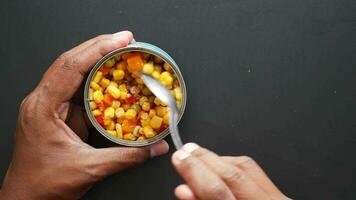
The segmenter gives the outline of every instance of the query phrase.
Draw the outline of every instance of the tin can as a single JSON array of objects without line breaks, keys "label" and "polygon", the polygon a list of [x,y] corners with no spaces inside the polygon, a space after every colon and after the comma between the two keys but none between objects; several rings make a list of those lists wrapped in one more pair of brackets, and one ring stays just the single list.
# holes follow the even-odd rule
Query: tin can
[{"label": "tin can", "polygon": [[180,121],[184,113],[186,105],[187,97],[187,93],[185,83],[181,72],[178,66],[171,56],[163,50],[158,47],[148,43],[140,42],[134,42],[123,48],[118,49],[111,52],[106,55],[96,63],[90,72],[87,78],[84,91],[84,104],[86,112],[90,121],[98,132],[105,137],[115,143],[120,145],[127,146],[138,147],[150,145],[161,140],[166,137],[169,133],[168,128],[159,134],[151,138],[145,139],[147,140],[135,141],[125,140],[111,135],[107,133],[105,129],[97,122],[91,111],[89,103],[90,101],[89,96],[89,92],[90,84],[95,74],[104,63],[115,56],[130,52],[138,52],[147,53],[158,57],[168,64],[172,69],[177,78],[182,91],[182,102],[179,114],[178,122]]}]

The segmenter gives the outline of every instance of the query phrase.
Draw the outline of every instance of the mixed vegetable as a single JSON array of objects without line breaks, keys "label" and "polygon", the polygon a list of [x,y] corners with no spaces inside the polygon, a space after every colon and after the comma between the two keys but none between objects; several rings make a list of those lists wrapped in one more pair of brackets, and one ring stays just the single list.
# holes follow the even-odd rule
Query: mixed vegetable
[{"label": "mixed vegetable", "polygon": [[91,111],[97,122],[105,129],[107,133],[119,138],[127,140],[144,140],[153,137],[162,132],[168,127],[169,121],[169,109],[163,102],[153,95],[140,78],[138,73],[141,71],[154,77],[169,89],[176,100],[179,108],[181,107],[182,93],[178,80],[171,67],[160,58],[146,53],[138,52],[130,52],[120,55],[116,55],[104,63],[94,75],[90,85],[89,94],[90,105]]}]

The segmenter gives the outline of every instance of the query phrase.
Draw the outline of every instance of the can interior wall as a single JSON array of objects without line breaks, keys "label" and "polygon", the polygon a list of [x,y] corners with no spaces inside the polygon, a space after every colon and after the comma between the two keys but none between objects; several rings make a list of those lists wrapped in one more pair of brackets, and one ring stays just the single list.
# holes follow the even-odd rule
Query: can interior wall
[{"label": "can interior wall", "polygon": [[176,75],[182,91],[182,102],[179,114],[178,122],[180,121],[184,113],[186,105],[187,97],[187,93],[185,83],[182,75],[180,71],[178,66],[171,56],[167,53],[158,47],[148,43],[140,42],[134,42],[123,48],[115,50],[106,55],[98,61],[90,72],[87,78],[84,91],[84,103],[85,109],[90,121],[97,130],[105,137],[115,143],[126,146],[134,146],[132,147],[146,146],[152,144],[161,140],[169,134],[168,128],[159,134],[154,137],[145,140],[139,141],[134,141],[126,140],[118,138],[106,133],[105,129],[100,126],[92,114],[89,104],[89,93],[90,83],[94,75],[105,62],[111,58],[116,55],[135,51],[147,53],[156,56],[160,58],[165,62],[170,65]]}]

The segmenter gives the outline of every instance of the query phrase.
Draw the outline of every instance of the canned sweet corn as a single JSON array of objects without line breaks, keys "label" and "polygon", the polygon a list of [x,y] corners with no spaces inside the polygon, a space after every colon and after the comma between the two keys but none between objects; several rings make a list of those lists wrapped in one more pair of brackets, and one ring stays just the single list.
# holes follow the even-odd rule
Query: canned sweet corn
[{"label": "canned sweet corn", "polygon": [[88,117],[95,128],[106,138],[118,144],[128,146],[146,146],[161,140],[169,134],[168,128],[169,120],[169,109],[161,100],[154,96],[144,84],[137,73],[139,70],[156,78],[169,89],[176,100],[179,108],[179,122],[185,110],[187,94],[183,77],[178,66],[172,58],[163,50],[151,44],[140,42],[134,42],[123,48],[114,51],[106,55],[98,61],[89,74],[85,85],[84,100],[85,107]]}]

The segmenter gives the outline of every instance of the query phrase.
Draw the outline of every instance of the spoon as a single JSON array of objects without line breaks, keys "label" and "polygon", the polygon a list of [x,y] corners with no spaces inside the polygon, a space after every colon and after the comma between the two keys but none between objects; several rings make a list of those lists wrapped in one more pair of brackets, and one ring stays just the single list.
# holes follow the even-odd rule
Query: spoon
[{"label": "spoon", "polygon": [[174,98],[166,87],[164,86],[157,80],[151,76],[145,74],[141,72],[140,77],[143,81],[145,85],[149,88],[152,93],[163,102],[170,108],[169,121],[169,129],[171,137],[175,146],[177,150],[181,148],[183,146],[179,133],[177,124],[178,122],[178,108],[176,104],[176,102]]}]

